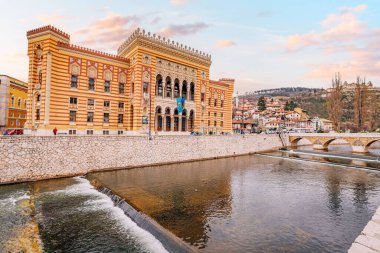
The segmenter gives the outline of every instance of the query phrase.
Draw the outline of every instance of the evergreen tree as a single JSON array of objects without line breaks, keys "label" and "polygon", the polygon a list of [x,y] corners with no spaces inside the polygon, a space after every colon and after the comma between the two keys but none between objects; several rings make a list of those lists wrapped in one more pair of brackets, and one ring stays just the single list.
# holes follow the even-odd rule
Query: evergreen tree
[{"label": "evergreen tree", "polygon": [[259,111],[263,111],[266,110],[266,104],[265,99],[264,97],[260,97],[258,102],[257,104]]}]

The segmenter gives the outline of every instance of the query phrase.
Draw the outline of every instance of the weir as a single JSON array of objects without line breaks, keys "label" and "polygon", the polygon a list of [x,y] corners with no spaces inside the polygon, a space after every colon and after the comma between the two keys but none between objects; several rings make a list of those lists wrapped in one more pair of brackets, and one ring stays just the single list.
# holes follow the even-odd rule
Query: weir
[{"label": "weir", "polygon": [[152,234],[155,237],[162,243],[166,250],[170,252],[186,253],[190,253],[197,252],[194,248],[187,244],[164,228],[151,218],[135,209],[122,198],[117,195],[111,190],[103,186],[99,186],[98,183],[94,183],[95,187],[102,193],[110,197],[114,204],[118,207],[123,210],[125,214],[135,222],[138,226]]}]

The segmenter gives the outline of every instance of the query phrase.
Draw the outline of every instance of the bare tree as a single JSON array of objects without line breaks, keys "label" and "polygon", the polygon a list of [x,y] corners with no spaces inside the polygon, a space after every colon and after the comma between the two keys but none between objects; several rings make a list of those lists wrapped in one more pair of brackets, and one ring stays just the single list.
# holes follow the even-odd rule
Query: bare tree
[{"label": "bare tree", "polygon": [[368,88],[366,84],[365,78],[363,79],[359,76],[357,79],[355,86],[354,101],[354,117],[355,125],[359,128],[357,129],[362,130],[364,126],[367,115],[367,106],[366,99],[368,94]]},{"label": "bare tree", "polygon": [[368,92],[366,101],[367,107],[367,118],[368,126],[369,130],[375,130],[378,126],[379,122],[379,112],[380,114],[379,105],[379,93],[376,89],[372,89],[372,87],[368,87]]},{"label": "bare tree", "polygon": [[343,108],[342,97],[343,87],[340,73],[336,73],[332,80],[332,86],[329,90],[327,97],[327,109],[329,116],[329,118],[332,122],[334,129],[335,130],[339,130],[343,112]]}]

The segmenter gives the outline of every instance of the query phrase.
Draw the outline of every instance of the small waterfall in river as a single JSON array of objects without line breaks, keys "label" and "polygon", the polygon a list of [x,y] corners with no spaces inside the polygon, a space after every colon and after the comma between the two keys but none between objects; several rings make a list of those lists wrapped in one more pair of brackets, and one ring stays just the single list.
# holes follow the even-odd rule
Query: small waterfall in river
[{"label": "small waterfall in river", "polygon": [[[98,186],[97,189],[102,193],[110,197],[114,204],[118,207],[123,210],[125,214],[135,222],[138,226],[147,231],[157,238],[169,252],[185,252],[183,253],[192,252],[196,252],[196,250],[187,244],[167,230],[165,229],[150,217],[138,211],[129,204],[122,198],[117,195],[109,189],[103,186]],[[93,184],[98,185],[97,182]]]}]

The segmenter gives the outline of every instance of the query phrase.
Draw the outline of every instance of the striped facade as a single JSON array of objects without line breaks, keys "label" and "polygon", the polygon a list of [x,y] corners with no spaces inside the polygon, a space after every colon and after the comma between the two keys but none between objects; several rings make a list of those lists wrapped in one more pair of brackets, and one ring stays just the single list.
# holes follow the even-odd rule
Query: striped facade
[{"label": "striped facade", "polygon": [[[147,133],[150,127],[151,133],[166,132],[188,132],[193,131],[232,132],[232,96],[234,79],[222,79],[218,81],[209,81],[211,57],[203,53],[146,33],[138,28],[120,47],[117,56],[77,46],[70,44],[70,35],[50,26],[46,26],[28,32],[29,79],[28,99],[29,97],[27,122],[25,126],[27,134],[50,134],[55,127],[60,134],[106,134]],[[182,113],[177,106],[178,97],[185,97],[185,109]],[[213,102],[209,104],[209,97]]]}]

